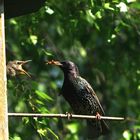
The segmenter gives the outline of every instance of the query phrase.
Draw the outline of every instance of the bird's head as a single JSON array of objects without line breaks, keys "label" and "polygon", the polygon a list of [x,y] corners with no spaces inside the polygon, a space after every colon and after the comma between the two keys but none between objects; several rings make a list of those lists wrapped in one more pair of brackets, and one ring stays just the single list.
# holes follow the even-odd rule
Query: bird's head
[{"label": "bird's head", "polygon": [[[32,77],[27,73],[29,72],[27,72],[23,69],[23,65],[33,60],[20,61],[16,60],[12,61],[9,61],[7,65],[7,70],[8,70],[12,69],[14,73],[13,75],[16,76],[14,75],[24,74],[28,76],[28,77]],[[9,74],[10,76],[10,73]],[[11,75],[12,75],[12,74],[11,73]]]},{"label": "bird's head", "polygon": [[52,61],[48,61],[47,64],[55,65],[58,66],[63,70],[64,74],[68,74],[69,73],[78,75],[79,73],[77,66],[72,62],[70,61],[60,61],[50,60]]}]

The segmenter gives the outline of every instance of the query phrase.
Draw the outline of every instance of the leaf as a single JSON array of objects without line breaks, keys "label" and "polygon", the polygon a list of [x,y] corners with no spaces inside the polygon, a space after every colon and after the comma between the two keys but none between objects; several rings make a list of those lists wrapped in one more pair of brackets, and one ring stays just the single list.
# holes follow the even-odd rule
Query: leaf
[{"label": "leaf", "polygon": [[72,133],[77,133],[78,131],[78,127],[80,126],[76,123],[71,123],[73,124],[68,124],[67,127],[71,132]]},{"label": "leaf", "polygon": [[49,13],[47,14],[52,15],[54,12],[51,8],[46,5],[45,7],[46,11],[46,13]]},{"label": "leaf", "polygon": [[41,98],[45,100],[53,101],[53,99],[45,93],[41,91],[37,90],[35,91],[36,95],[37,95]]},{"label": "leaf", "polygon": [[45,130],[47,129],[38,129],[37,131],[40,135],[45,136],[47,131]]},{"label": "leaf", "polygon": [[53,56],[53,54],[43,49],[41,50],[48,56]]},{"label": "leaf", "polygon": [[29,118],[27,117],[23,117],[22,120],[24,123],[24,124],[28,124],[29,122]]},{"label": "leaf", "polygon": [[46,129],[58,140],[60,140],[58,136],[49,128]]},{"label": "leaf", "polygon": [[38,37],[35,35],[30,35],[30,39],[31,41],[34,45],[37,44]]},{"label": "leaf", "polygon": [[35,100],[37,104],[39,104],[43,105],[45,104],[41,101],[36,99],[37,100]]},{"label": "leaf", "polygon": [[37,108],[39,112],[44,113],[49,113],[49,110],[45,107],[39,107],[41,108]]},{"label": "leaf", "polygon": [[109,10],[114,11],[115,9],[110,6],[110,3],[105,3],[104,6],[104,8]]},{"label": "leaf", "polygon": [[123,138],[124,136],[125,140],[130,140],[131,138],[131,133],[127,130],[126,129],[123,133]]}]

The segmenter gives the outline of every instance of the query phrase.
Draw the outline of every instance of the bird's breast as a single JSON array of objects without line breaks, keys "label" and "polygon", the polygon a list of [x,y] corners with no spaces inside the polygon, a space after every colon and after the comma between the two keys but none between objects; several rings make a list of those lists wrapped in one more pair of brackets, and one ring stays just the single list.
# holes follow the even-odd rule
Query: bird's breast
[{"label": "bird's breast", "polygon": [[72,108],[73,111],[77,114],[94,114],[95,116],[96,112],[100,112],[99,106],[97,101],[93,96],[85,87],[85,85],[83,81],[77,78],[78,79],[68,80],[64,80],[64,82],[62,88],[62,94],[64,98],[65,98]]}]

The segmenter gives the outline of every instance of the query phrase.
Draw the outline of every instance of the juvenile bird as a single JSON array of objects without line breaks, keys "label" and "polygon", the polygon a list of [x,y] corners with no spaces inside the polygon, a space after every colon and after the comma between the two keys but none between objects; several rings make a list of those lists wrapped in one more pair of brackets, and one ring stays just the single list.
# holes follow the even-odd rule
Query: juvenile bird
[{"label": "juvenile bird", "polygon": [[7,75],[12,76],[12,77],[22,74],[28,75],[26,76],[31,77],[28,73],[28,72],[25,71],[22,67],[23,65],[31,61],[32,60],[22,61],[15,60],[13,61],[9,61],[6,67]]},{"label": "juvenile bird", "polygon": [[[91,115],[95,115],[99,116],[96,118],[101,117],[98,115],[103,115],[105,114],[103,109],[94,91],[89,83],[83,78],[79,75],[79,71],[77,67],[73,62],[69,61],[62,61],[64,62],[56,61],[53,60],[46,63],[59,66],[62,71],[63,71],[64,75],[64,80],[60,95],[61,93],[65,99],[70,105],[75,114]],[[95,139],[101,135],[107,134],[109,132],[109,128],[105,121],[103,120],[87,120],[88,132],[88,137],[91,138]]]}]

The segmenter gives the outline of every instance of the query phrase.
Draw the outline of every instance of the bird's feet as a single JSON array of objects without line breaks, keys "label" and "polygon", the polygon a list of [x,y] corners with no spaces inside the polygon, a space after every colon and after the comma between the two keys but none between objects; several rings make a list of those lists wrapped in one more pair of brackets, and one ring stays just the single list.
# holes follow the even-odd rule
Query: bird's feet
[{"label": "bird's feet", "polygon": [[97,111],[96,116],[96,120],[101,120],[101,116]]},{"label": "bird's feet", "polygon": [[72,113],[66,112],[66,114],[69,121],[72,117]]},{"label": "bird's feet", "polygon": [[103,130],[102,131],[101,120],[101,116],[97,111],[96,116],[96,125],[99,129],[101,133]]}]

